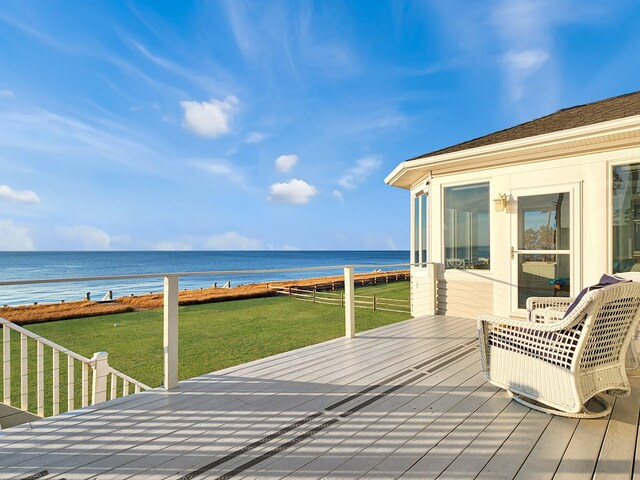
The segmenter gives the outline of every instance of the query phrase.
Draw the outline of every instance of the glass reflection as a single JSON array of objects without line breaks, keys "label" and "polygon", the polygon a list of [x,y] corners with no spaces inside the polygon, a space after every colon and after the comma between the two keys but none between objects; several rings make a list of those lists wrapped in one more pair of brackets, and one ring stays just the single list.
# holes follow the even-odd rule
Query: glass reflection
[{"label": "glass reflection", "polygon": [[518,250],[570,250],[570,197],[568,193],[549,194],[520,197],[518,201],[519,229]]},{"label": "glass reflection", "polygon": [[570,254],[518,254],[518,308],[522,309],[526,308],[526,299],[533,296],[541,296],[546,297],[550,296],[567,297],[570,295],[571,286],[570,275]]},{"label": "glass reflection", "polygon": [[489,207],[490,203],[488,183],[444,188],[445,213],[444,224],[445,254],[445,267],[461,269],[490,269],[490,258]]},{"label": "glass reflection", "polygon": [[616,166],[613,170],[613,273],[640,270],[640,164],[632,165]]}]

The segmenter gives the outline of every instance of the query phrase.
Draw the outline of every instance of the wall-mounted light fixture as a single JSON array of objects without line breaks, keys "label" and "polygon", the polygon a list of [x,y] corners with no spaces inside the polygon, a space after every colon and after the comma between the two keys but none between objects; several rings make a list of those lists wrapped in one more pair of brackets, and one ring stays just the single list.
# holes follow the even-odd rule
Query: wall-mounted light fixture
[{"label": "wall-mounted light fixture", "polygon": [[508,199],[506,194],[498,194],[498,197],[493,200],[494,202],[495,211],[498,212],[502,212],[507,210],[507,207]]}]

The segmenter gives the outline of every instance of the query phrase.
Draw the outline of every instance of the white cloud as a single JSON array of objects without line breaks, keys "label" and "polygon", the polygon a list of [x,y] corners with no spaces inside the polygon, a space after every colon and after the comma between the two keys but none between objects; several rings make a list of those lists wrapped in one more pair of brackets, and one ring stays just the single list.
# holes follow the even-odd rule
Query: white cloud
[{"label": "white cloud", "polygon": [[516,51],[508,51],[503,57],[504,62],[507,64],[507,67],[526,72],[534,71],[541,67],[550,57],[549,52],[541,49],[528,49],[530,50]]},{"label": "white cloud", "polygon": [[196,160],[192,162],[193,165],[215,176],[224,178],[229,181],[235,184],[244,186],[246,183],[246,179],[243,173],[241,172],[231,164],[225,160],[221,159],[216,159],[212,160]]},{"label": "white cloud", "polygon": [[344,197],[342,193],[338,190],[333,190],[332,193],[333,198],[338,201],[342,202],[344,201]]},{"label": "white cloud", "polygon": [[251,144],[259,143],[266,139],[267,135],[261,132],[252,132],[246,137],[245,141],[246,143]]},{"label": "white cloud", "polygon": [[205,248],[213,250],[257,250],[262,248],[262,243],[260,240],[244,237],[234,231],[232,231],[225,233],[211,236],[205,240]]},{"label": "white cloud", "polygon": [[201,136],[215,138],[230,132],[230,121],[236,107],[239,102],[236,96],[227,96],[224,101],[216,100],[211,100],[208,102],[184,101],[180,103],[184,110],[184,117],[183,126],[194,133]]},{"label": "white cloud", "polygon": [[0,185],[0,199],[5,199],[15,203],[36,204],[40,204],[40,199],[36,193],[32,191],[28,190],[18,191],[13,189],[7,185]]},{"label": "white cloud", "polygon": [[381,161],[378,157],[372,156],[368,156],[357,160],[356,166],[353,167],[346,172],[343,176],[338,179],[338,184],[347,189],[353,189],[367,180],[369,176],[381,167]]},{"label": "white cloud", "polygon": [[35,249],[33,241],[28,228],[23,226],[17,225],[11,220],[0,220],[0,251],[29,251]]},{"label": "white cloud", "polygon": [[0,98],[12,98],[14,97],[14,93],[12,90],[4,89],[0,89]]},{"label": "white cloud", "polygon": [[315,187],[300,179],[292,179],[287,182],[273,184],[270,188],[270,194],[268,200],[275,203],[294,204],[307,204],[313,196],[317,195],[318,191]]},{"label": "white cloud", "polygon": [[[47,158],[60,163],[60,167],[72,164],[86,166],[88,161],[103,164],[105,160],[131,168],[144,171],[155,176],[165,176],[170,160],[161,150],[154,148],[155,138],[146,136],[142,131],[136,129],[135,125],[115,122],[107,117],[85,117],[81,119],[70,116],[64,116],[42,109],[30,107],[23,111],[0,111],[0,147],[8,151],[18,150],[39,155],[46,154]],[[33,138],[38,138],[38,142],[34,142]]]},{"label": "white cloud", "polygon": [[74,250],[108,250],[111,246],[111,239],[109,235],[99,228],[85,225],[77,225],[75,226],[61,226],[56,228],[56,233],[67,242],[65,249]]},{"label": "white cloud", "polygon": [[275,163],[276,169],[280,172],[288,172],[295,166],[298,161],[299,157],[294,154],[289,154],[287,155],[282,155],[276,158]]}]

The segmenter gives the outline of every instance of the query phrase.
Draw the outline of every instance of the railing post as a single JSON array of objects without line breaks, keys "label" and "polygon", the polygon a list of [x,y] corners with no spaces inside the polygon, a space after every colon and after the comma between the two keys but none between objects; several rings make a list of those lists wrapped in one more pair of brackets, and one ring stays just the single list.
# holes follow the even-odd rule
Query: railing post
[{"label": "railing post", "polygon": [[164,352],[164,388],[168,390],[178,387],[178,277],[174,275],[168,275],[164,277],[164,336],[163,346]]},{"label": "railing post", "polygon": [[20,333],[20,377],[20,401],[21,409],[28,412],[28,384],[29,386],[28,377],[28,346],[27,337],[24,333]]},{"label": "railing post", "polygon": [[93,405],[106,401],[107,397],[107,378],[109,370],[108,361],[108,356],[107,352],[96,352],[91,359],[91,363],[94,371],[93,373],[92,392],[91,405]]},{"label": "railing post", "polygon": [[354,286],[354,266],[344,267],[344,281],[345,299],[344,303],[345,307],[345,335],[347,338],[351,338],[355,336],[355,309]]},{"label": "railing post", "polygon": [[373,311],[376,311],[376,296],[374,293],[372,296],[372,303]]},{"label": "railing post", "polygon": [[10,352],[10,337],[11,331],[7,325],[3,325],[3,402],[11,406],[11,375]]}]

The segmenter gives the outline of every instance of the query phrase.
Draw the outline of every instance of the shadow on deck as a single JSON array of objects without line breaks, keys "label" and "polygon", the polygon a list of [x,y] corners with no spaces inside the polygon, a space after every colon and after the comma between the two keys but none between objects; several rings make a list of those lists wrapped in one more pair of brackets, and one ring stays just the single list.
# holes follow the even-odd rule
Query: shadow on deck
[{"label": "shadow on deck", "polygon": [[474,320],[437,316],[416,319],[366,332],[353,339],[338,339],[184,381],[175,391],[152,390],[74,413],[7,430],[0,434],[0,478],[122,479],[131,477],[148,479],[231,478],[275,479],[280,478],[390,479],[395,478],[591,478],[596,474],[630,479],[634,470],[640,394],[636,378],[631,398],[617,400],[611,418],[583,421],[544,415],[510,401],[506,394],[485,382],[480,370]]}]

